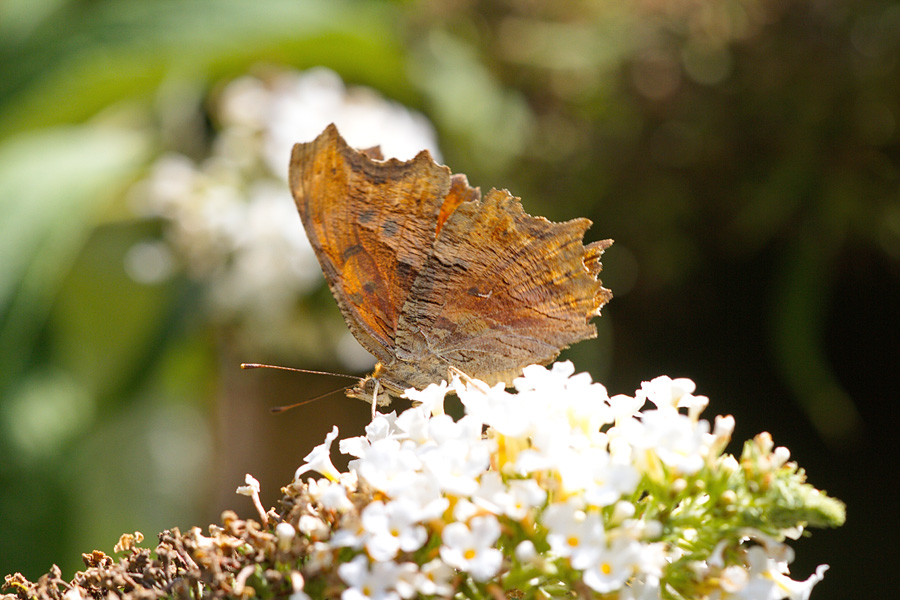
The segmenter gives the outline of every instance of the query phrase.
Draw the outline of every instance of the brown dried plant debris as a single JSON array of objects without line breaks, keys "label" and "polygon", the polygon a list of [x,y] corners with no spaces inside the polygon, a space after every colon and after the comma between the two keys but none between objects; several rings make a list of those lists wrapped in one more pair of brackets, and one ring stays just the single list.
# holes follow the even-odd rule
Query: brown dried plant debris
[{"label": "brown dried plant debris", "polygon": [[[230,598],[249,597],[286,598],[303,586],[303,574],[313,572],[318,561],[310,559],[314,551],[315,534],[277,537],[275,527],[281,523],[291,524],[296,532],[301,517],[306,516],[321,520],[328,530],[348,518],[357,518],[364,499],[357,497],[356,508],[339,516],[311,501],[305,484],[293,483],[284,488],[278,511],[270,509],[265,527],[253,520],[240,520],[232,510],[222,513],[221,525],[210,525],[206,536],[198,526],[183,533],[177,527],[158,534],[159,542],[155,549],[138,547],[144,537],[139,533],[122,535],[114,550],[121,555],[118,560],[98,550],[82,555],[86,568],[76,573],[72,581],[65,581],[56,565],[34,583],[18,573],[5,576],[2,600],[116,600],[154,600],[160,598]],[[327,591],[340,583],[323,571],[315,586]]]}]

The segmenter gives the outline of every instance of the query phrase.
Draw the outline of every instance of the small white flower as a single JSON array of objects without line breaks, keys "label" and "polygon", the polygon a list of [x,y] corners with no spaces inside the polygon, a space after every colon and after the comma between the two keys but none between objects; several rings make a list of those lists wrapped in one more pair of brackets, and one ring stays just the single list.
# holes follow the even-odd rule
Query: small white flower
[{"label": "small white flower", "polygon": [[291,571],[290,578],[292,588],[292,592],[288,600],[310,600],[310,598],[303,590],[305,585],[305,581],[301,573],[297,571]]},{"label": "small white flower", "polygon": [[321,519],[312,515],[302,515],[298,521],[298,528],[300,532],[312,539],[323,539],[328,535],[329,531],[328,525]]},{"label": "small white flower", "polygon": [[735,594],[741,591],[747,586],[749,579],[749,575],[746,569],[738,565],[732,565],[723,569],[719,576],[719,583],[722,590],[729,594]]},{"label": "small white flower", "polygon": [[275,531],[274,531],[279,549],[282,550],[286,550],[290,549],[292,541],[296,535],[296,530],[290,523],[282,522],[275,526]]},{"label": "small white flower", "polygon": [[427,532],[420,523],[421,515],[418,507],[408,498],[401,497],[386,504],[377,500],[367,504],[361,515],[361,523],[367,534],[365,545],[371,557],[378,562],[394,559],[399,551],[411,552],[420,548],[427,539]]},{"label": "small white flower", "polygon": [[236,489],[236,493],[243,495],[250,496],[258,495],[260,492],[260,482],[250,474],[245,474],[245,481],[247,485],[240,486]]},{"label": "small white flower", "polygon": [[697,387],[691,379],[683,378],[673,379],[667,376],[660,376],[648,382],[642,382],[638,396],[643,397],[653,403],[659,410],[673,409],[689,405],[691,396]]},{"label": "small white flower", "polygon": [[[363,458],[371,446],[371,442],[364,435],[340,440],[339,445],[339,451],[343,454],[359,458]],[[352,460],[348,468],[355,470],[357,462]],[[373,422],[379,420],[377,415]]]},{"label": "small white flower", "polygon": [[497,515],[504,514],[515,520],[521,521],[528,515],[529,511],[543,504],[547,496],[547,492],[535,481],[531,479],[514,479],[505,483],[497,471],[488,471],[481,476],[479,483],[479,489],[473,497],[473,502],[479,506]]},{"label": "small white flower", "polygon": [[538,390],[545,392],[558,391],[565,388],[569,379],[573,374],[575,370],[574,364],[570,361],[560,361],[553,364],[549,369],[541,365],[534,364],[524,367],[522,371],[522,376],[513,380],[514,387],[520,392],[525,391]]},{"label": "small white flower", "polygon": [[598,547],[605,546],[606,536],[599,516],[596,512],[587,513],[580,508],[574,500],[569,502],[552,504],[543,512],[542,523],[548,529],[547,540],[553,553],[558,556],[569,559],[573,567],[583,569],[591,562]]},{"label": "small white flower", "polygon": [[338,568],[338,574],[349,587],[341,595],[342,600],[395,600],[401,598],[409,598],[416,592],[413,583],[417,570],[415,565],[411,563],[398,564],[390,561],[384,562],[377,562],[370,565],[368,559],[363,555],[358,555],[351,562],[342,564]]},{"label": "small white flower", "polygon": [[618,594],[618,600],[661,600],[662,596],[661,591],[660,578],[652,575],[641,574],[635,576],[628,584],[625,588],[621,589]]},{"label": "small white flower", "polygon": [[636,572],[649,581],[652,579],[658,580],[662,576],[663,570],[668,563],[666,551],[666,544],[660,542],[650,543],[640,543],[635,541],[632,547],[636,550],[637,554],[634,564]]},{"label": "small white flower", "polygon": [[327,435],[324,443],[317,446],[304,458],[305,464],[296,470],[294,480],[298,481],[301,475],[309,471],[314,471],[320,473],[333,482],[339,481],[341,474],[333,464],[331,460],[330,453],[332,444],[339,434],[338,426],[333,426],[332,431]]},{"label": "small white flower", "polygon": [[658,539],[663,534],[663,526],[660,521],[653,519],[641,521],[641,525],[643,532],[642,538],[648,540]]},{"label": "small white flower", "polygon": [[614,421],[616,425],[637,415],[647,400],[642,396],[634,397],[620,394],[609,398],[608,402],[612,411]]},{"label": "small white flower", "polygon": [[538,561],[539,556],[533,542],[530,540],[524,540],[516,546],[515,553],[516,559],[525,564]]},{"label": "small white flower", "polygon": [[720,438],[730,440],[735,428],[735,421],[734,417],[730,415],[724,416],[719,415],[715,417],[714,423],[713,434],[716,438]]},{"label": "small white flower", "polygon": [[343,520],[339,529],[335,530],[328,542],[328,546],[334,549],[345,548],[351,548],[358,550],[363,548],[366,538],[366,532],[359,518],[355,516]]},{"label": "small white flower", "polygon": [[507,392],[503,383],[499,383],[492,388],[477,380],[471,380],[465,383],[455,378],[454,389],[466,409],[466,415],[480,422],[489,425],[499,433],[511,437],[525,437],[532,431],[536,412],[527,398]]},{"label": "small white flower", "polygon": [[246,473],[245,480],[247,485],[238,487],[236,491],[239,494],[250,496],[257,511],[260,516],[261,522],[262,524],[266,524],[268,520],[265,508],[263,506],[260,499],[260,486],[259,481],[255,479],[252,475]]},{"label": "small white flower", "polygon": [[613,508],[613,512],[609,520],[610,523],[615,524],[620,524],[627,519],[629,519],[635,514],[636,510],[634,504],[628,501],[617,501]]},{"label": "small white flower", "polygon": [[790,458],[790,451],[788,448],[781,446],[774,448],[773,455],[773,468],[779,468],[785,464]]},{"label": "small white flower", "polygon": [[515,479],[508,482],[510,502],[504,506],[504,511],[506,515],[513,519],[520,520],[524,519],[528,512],[543,505],[547,498],[547,492],[535,481],[531,479]]},{"label": "small white flower", "polygon": [[[585,488],[584,495],[585,500],[592,506],[603,507],[614,504],[623,496],[631,494],[640,482],[641,476],[637,469],[630,464],[624,464],[613,462],[604,463],[600,460],[584,465],[591,477],[590,481]],[[601,456],[603,453],[590,453],[591,456]]]},{"label": "small white flower", "polygon": [[405,391],[403,396],[415,402],[420,403],[422,408],[429,414],[436,416],[444,414],[444,400],[449,388],[447,381],[441,381],[440,385],[433,383],[428,385],[424,390],[419,391],[414,388],[410,388]]},{"label": "small white flower", "polygon": [[415,586],[418,592],[424,596],[451,597],[454,591],[453,587],[450,583],[455,574],[454,569],[439,559],[435,559],[422,566],[418,575],[415,580]]},{"label": "small white flower", "polygon": [[779,600],[788,596],[780,589],[780,582],[775,579],[781,577],[774,563],[767,555],[763,547],[759,546],[754,546],[747,551],[748,575],[744,584],[741,588],[733,592],[732,598],[744,600]]},{"label": "small white flower", "polygon": [[803,581],[795,581],[783,574],[779,579],[779,584],[787,593],[788,600],[808,600],[813,587],[824,578],[824,574],[829,569],[829,565],[818,565],[815,573]]},{"label": "small white flower", "polygon": [[319,480],[327,485],[320,486],[321,491],[317,498],[322,507],[340,512],[344,512],[353,508],[353,504],[348,497],[346,488],[341,483],[334,483],[326,479]]},{"label": "small white flower", "polygon": [[612,542],[609,547],[602,546],[595,548],[595,552],[590,565],[585,569],[583,577],[585,584],[595,591],[603,594],[612,592],[621,588],[634,573],[639,556],[640,544],[631,540],[623,539],[617,539]]},{"label": "small white flower", "polygon": [[429,429],[431,416],[427,409],[423,406],[418,406],[408,409],[399,415],[396,422],[396,427],[400,432],[395,436],[399,439],[410,440],[422,445],[431,441]]},{"label": "small white flower", "polygon": [[730,415],[726,416],[719,415],[715,417],[712,433],[707,435],[707,439],[705,443],[708,449],[708,460],[713,462],[717,460],[728,444],[734,431],[735,423],[734,417]]},{"label": "small white flower", "polygon": [[375,440],[367,450],[364,457],[352,463],[360,478],[373,488],[382,492],[391,497],[398,497],[415,489],[413,485],[420,483],[421,477],[422,460],[416,455],[416,445],[412,443],[402,443],[395,439],[388,439]]},{"label": "small white flower", "polygon": [[419,453],[424,469],[437,483],[444,492],[459,496],[470,496],[478,490],[478,478],[489,466],[493,441],[481,439],[481,424],[467,416],[454,423],[450,416],[442,415],[431,419],[429,430],[435,443],[421,446]]},{"label": "small white flower", "polygon": [[450,566],[466,572],[476,581],[485,581],[495,576],[499,571],[502,564],[502,552],[493,546],[500,536],[500,525],[494,516],[482,516],[471,519],[469,526],[460,522],[453,522],[444,527],[440,552],[441,559]]},{"label": "small white flower", "polygon": [[379,440],[396,437],[403,432],[397,427],[396,422],[398,418],[396,411],[392,411],[389,413],[376,413],[376,417],[366,426],[365,431],[366,433],[365,438],[368,442],[373,443]]},{"label": "small white flower", "polygon": [[309,559],[305,566],[310,573],[316,573],[328,568],[334,563],[334,551],[330,544],[318,541],[313,543],[312,547],[309,553]]},{"label": "small white flower", "polygon": [[656,454],[662,462],[680,474],[691,475],[700,470],[704,465],[706,453],[705,441],[710,427],[707,421],[693,421],[688,417],[672,411],[664,410],[651,410],[643,412],[640,425],[633,421],[626,423],[622,430],[632,445],[636,448]]}]

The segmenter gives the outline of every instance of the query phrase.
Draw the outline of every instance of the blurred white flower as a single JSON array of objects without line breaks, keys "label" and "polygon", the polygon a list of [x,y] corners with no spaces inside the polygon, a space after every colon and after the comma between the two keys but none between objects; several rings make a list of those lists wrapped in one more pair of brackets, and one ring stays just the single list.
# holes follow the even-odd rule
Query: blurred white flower
[{"label": "blurred white flower", "polygon": [[[291,148],[295,143],[311,141],[330,123],[335,123],[348,143],[360,149],[380,145],[385,156],[409,159],[425,148],[438,158],[435,132],[425,117],[366,88],[346,87],[337,74],[321,67],[304,72],[282,71],[263,78],[247,76],[228,83],[217,98],[211,118],[220,127],[211,145],[211,155],[198,162],[179,154],[163,154],[152,167],[147,177],[134,187],[134,206],[138,215],[163,219],[165,239],[171,247],[170,257],[143,242],[127,255],[127,271],[136,281],[156,284],[172,274],[175,263],[206,285],[214,319],[237,326],[243,339],[269,351],[285,348],[294,352],[306,348],[318,336],[300,335],[300,328],[316,325],[303,321],[296,302],[322,283],[322,274],[302,227],[287,184]],[[361,370],[371,367],[375,361],[350,337],[334,348],[348,369]],[[314,349],[321,356],[320,342]]]},{"label": "blurred white flower", "polygon": [[245,481],[246,485],[237,487],[236,493],[249,496],[259,495],[260,491],[260,484],[258,480],[250,474],[245,474]]},{"label": "blurred white flower", "polygon": [[343,512],[352,508],[352,504],[347,496],[347,490],[343,485],[325,480],[329,483],[318,497],[318,499],[322,506],[328,509]]},{"label": "blurred white flower", "polygon": [[427,539],[427,532],[421,524],[423,517],[422,512],[415,502],[405,496],[386,503],[376,500],[365,507],[361,515],[361,523],[368,536],[365,544],[370,556],[376,561],[383,561],[395,558],[398,551],[411,552],[421,547]]},{"label": "blurred white flower", "polygon": [[738,578],[733,572],[727,584],[731,587],[737,588],[727,597],[742,600],[762,600],[775,599],[808,600],[813,587],[821,580],[829,567],[825,565],[820,565],[814,574],[804,581],[796,581],[789,578],[786,574],[786,569],[770,557],[762,547],[756,546],[750,548],[747,552],[747,558],[749,570],[746,578]]},{"label": "blurred white flower", "polygon": [[324,539],[329,532],[327,525],[323,520],[312,515],[302,515],[299,520],[298,525],[298,530],[305,535],[314,540]]},{"label": "blurred white flower", "polygon": [[127,252],[124,258],[124,267],[127,274],[134,281],[145,284],[153,284],[163,282],[172,276],[174,269],[174,259],[170,248],[165,243],[158,241],[145,241],[134,244]]},{"label": "blurred white flower", "polygon": [[548,530],[547,540],[553,553],[557,556],[570,559],[574,567],[584,569],[594,557],[595,549],[605,545],[606,537],[601,520],[596,512],[586,513],[579,505],[578,501],[572,501],[551,504],[544,512],[543,521]]},{"label": "blurred white flower", "polygon": [[696,423],[686,416],[671,410],[660,410],[643,411],[640,422],[631,421],[621,428],[623,434],[629,441],[633,447],[639,449],[639,456],[648,456],[642,451],[647,450],[658,457],[666,465],[683,474],[694,474],[703,466],[706,454],[706,435],[709,431],[709,423],[705,421]]},{"label": "blurred white flower", "polygon": [[693,392],[697,388],[692,380],[685,378],[672,379],[667,376],[660,376],[649,382],[643,382],[638,397],[645,398],[657,406],[658,410],[664,411],[672,409],[687,408],[690,417],[696,419],[708,404],[708,398],[704,396],[694,396]]},{"label": "blurred white flower", "polygon": [[435,559],[422,566],[418,575],[415,581],[415,586],[419,593],[425,596],[452,597],[454,590],[450,583],[455,574],[454,569],[439,559]]},{"label": "blurred white flower", "polygon": [[446,381],[441,381],[440,385],[433,383],[429,385],[423,390],[419,391],[412,388],[405,391],[404,396],[414,402],[420,403],[429,414],[437,416],[444,413],[444,399],[448,390],[448,385]]},{"label": "blurred white flower", "polygon": [[282,522],[275,526],[275,534],[279,549],[283,551],[289,550],[296,534],[296,530],[290,523]]},{"label": "blurred white flower", "polygon": [[505,482],[497,471],[488,471],[481,476],[478,490],[474,495],[473,502],[479,506],[497,515],[505,515],[517,521],[524,520],[530,512],[544,503],[547,497],[547,492],[535,481],[531,479],[516,479]]},{"label": "blurred white flower", "polygon": [[324,443],[317,446],[304,458],[305,464],[298,468],[295,473],[294,480],[298,481],[303,473],[310,471],[314,471],[323,475],[332,482],[336,482],[340,480],[341,474],[333,464],[330,456],[331,446],[338,435],[339,431],[337,426],[333,426],[332,431],[327,435]]},{"label": "blurred white flower", "polygon": [[515,555],[516,559],[523,563],[535,563],[539,562],[540,557],[532,541],[527,539],[518,544],[515,549]]},{"label": "blurred white flower", "polygon": [[[431,431],[436,443],[422,446],[420,454],[424,467],[424,471],[429,474],[445,493],[462,496],[473,495],[478,488],[478,477],[489,467],[492,442],[481,438],[481,425],[476,420],[466,417],[455,423],[449,416],[442,415],[431,419],[432,426]],[[475,423],[475,428],[466,426]]]},{"label": "blurred white flower", "polygon": [[491,516],[473,517],[468,525],[461,522],[454,522],[447,525],[442,532],[442,545],[440,549],[440,557],[449,565],[469,573],[475,581],[484,581],[496,575],[501,566],[503,555],[494,545],[500,536],[500,526],[495,517]]},{"label": "blurred white flower", "polygon": [[421,472],[422,464],[421,458],[416,454],[414,444],[404,444],[395,439],[383,439],[374,441],[359,461],[353,465],[358,472],[360,479],[376,490],[380,491],[391,497],[398,497],[412,491],[428,485]]},{"label": "blurred white flower", "polygon": [[635,571],[640,555],[641,545],[631,540],[623,539],[618,539],[611,542],[609,547],[602,545],[594,547],[590,563],[584,571],[584,581],[591,589],[602,594],[610,593],[621,588],[625,584]]},{"label": "blurred white flower", "polygon": [[378,562],[370,564],[364,555],[358,555],[352,561],[342,564],[338,567],[338,573],[349,587],[343,591],[341,596],[342,600],[387,600],[411,597],[416,592],[413,584],[417,569],[413,563]]},{"label": "blurred white flower", "polygon": [[266,513],[266,511],[261,502],[260,497],[260,485],[259,481],[249,474],[246,474],[245,479],[246,485],[240,486],[236,489],[236,493],[251,497],[254,505],[260,517],[262,523],[266,523],[268,519]]}]

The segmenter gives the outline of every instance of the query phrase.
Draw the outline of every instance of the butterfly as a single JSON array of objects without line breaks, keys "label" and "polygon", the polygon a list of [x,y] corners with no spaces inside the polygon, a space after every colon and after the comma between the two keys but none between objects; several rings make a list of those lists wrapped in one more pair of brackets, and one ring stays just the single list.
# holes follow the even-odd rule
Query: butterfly
[{"label": "butterfly", "polygon": [[426,149],[409,161],[384,160],[377,148],[359,151],[349,146],[332,123],[313,141],[294,145],[288,179],[301,220],[329,287],[353,336],[378,360],[373,372],[346,393],[382,407],[411,387],[420,389],[447,379],[450,366],[491,385],[512,380],[529,364],[548,364],[568,345],[596,336],[596,328],[590,321],[613,296],[599,281],[601,255],[613,240],[603,240],[583,245],[583,236],[592,223],[585,217],[559,223],[525,214],[519,199],[506,190],[493,189],[482,198],[479,188],[470,187],[465,176],[435,163]]}]

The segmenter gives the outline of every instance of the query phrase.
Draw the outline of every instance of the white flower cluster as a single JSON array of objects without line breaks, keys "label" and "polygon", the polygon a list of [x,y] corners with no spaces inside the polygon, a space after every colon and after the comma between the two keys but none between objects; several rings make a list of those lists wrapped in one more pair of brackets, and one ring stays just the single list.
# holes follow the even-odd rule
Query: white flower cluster
[{"label": "white flower cluster", "polygon": [[[245,334],[260,336],[260,347],[278,348],[290,330],[298,298],[319,285],[323,278],[299,219],[287,184],[288,168],[293,143],[313,140],[329,123],[335,123],[351,145],[362,148],[381,145],[384,156],[408,159],[425,147],[437,156],[435,133],[426,118],[394,102],[390,102],[368,88],[347,88],[336,73],[320,67],[305,72],[279,71],[265,78],[246,76],[226,85],[214,104],[212,119],[219,127],[208,157],[199,162],[182,154],[165,154],[153,165],[147,178],[134,187],[133,202],[138,215],[163,219],[165,241],[138,243],[126,257],[126,270],[137,282],[152,283],[167,279],[179,262],[189,274],[207,284],[214,316],[219,320],[246,323]],[[371,358],[361,350],[362,359],[356,363],[350,355],[346,367],[360,370],[371,366]]]},{"label": "white flower cluster", "polygon": [[[712,503],[709,494],[686,489],[704,473],[710,481],[740,469],[734,457],[721,454],[734,428],[732,417],[718,418],[714,428],[698,417],[709,400],[695,394],[691,380],[660,377],[642,385],[635,396],[608,396],[605,388],[563,361],[549,369],[531,365],[514,383],[516,394],[463,377],[419,391],[407,390],[407,396],[420,404],[402,413],[378,414],[361,437],[341,440],[340,451],[355,457],[344,474],[331,464],[330,447],[339,434],[336,427],[295,472],[295,486],[306,472],[315,471],[326,477],[304,484],[321,510],[338,517],[329,525],[317,515],[303,517],[297,529],[314,541],[317,552],[305,566],[313,572],[332,568],[339,551],[346,559],[336,569],[345,586],[342,600],[410,598],[416,595],[450,597],[465,588],[467,597],[500,596],[509,589],[525,591],[527,597],[559,595],[561,590],[583,590],[623,599],[656,599],[688,580],[693,583],[689,597],[759,599],[806,598],[826,567],[802,583],[788,578],[789,549],[768,534],[748,528],[730,538],[724,529],[705,559],[697,559],[696,547],[720,526],[706,517],[679,526],[676,513]],[[443,413],[444,396],[453,390],[467,410],[458,422]],[[358,511],[352,498],[372,498]],[[670,507],[655,490],[673,499]]]}]

